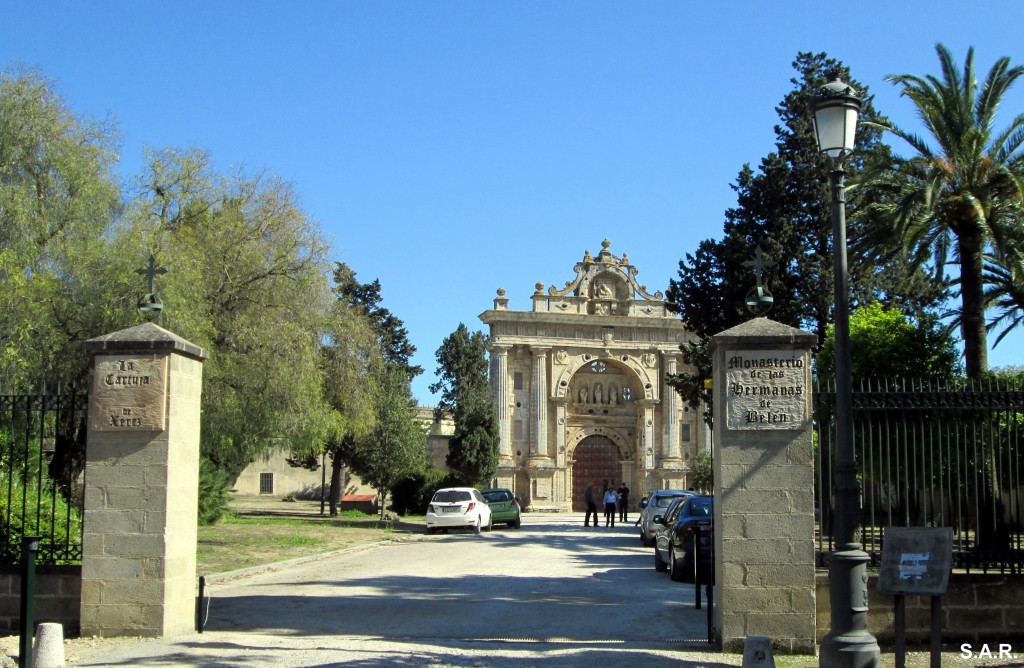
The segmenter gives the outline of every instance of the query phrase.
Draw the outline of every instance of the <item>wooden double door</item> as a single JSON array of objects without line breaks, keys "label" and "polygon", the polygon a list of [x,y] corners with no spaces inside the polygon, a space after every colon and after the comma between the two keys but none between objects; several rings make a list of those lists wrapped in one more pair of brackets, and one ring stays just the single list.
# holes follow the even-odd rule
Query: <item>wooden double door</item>
[{"label": "wooden double door", "polygon": [[603,510],[603,503],[600,495],[607,486],[613,484],[617,487],[621,480],[621,466],[619,449],[607,436],[593,435],[583,439],[575,448],[572,472],[573,486],[572,507],[574,511],[586,511],[584,499],[585,489],[591,485],[595,486],[595,501],[599,510]]}]

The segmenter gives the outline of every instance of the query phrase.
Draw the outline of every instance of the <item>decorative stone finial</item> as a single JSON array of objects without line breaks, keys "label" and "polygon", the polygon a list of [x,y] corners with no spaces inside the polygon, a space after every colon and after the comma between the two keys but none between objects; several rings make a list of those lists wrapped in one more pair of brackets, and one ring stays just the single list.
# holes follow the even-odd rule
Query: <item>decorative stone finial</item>
[{"label": "decorative stone finial", "polygon": [[544,283],[540,282],[537,282],[535,286],[536,291],[535,291],[534,295],[542,295],[543,293]]},{"label": "decorative stone finial", "polygon": [[497,310],[507,310],[509,300],[505,295],[507,291],[503,288],[498,287],[497,292],[497,296],[494,300],[494,308]]}]

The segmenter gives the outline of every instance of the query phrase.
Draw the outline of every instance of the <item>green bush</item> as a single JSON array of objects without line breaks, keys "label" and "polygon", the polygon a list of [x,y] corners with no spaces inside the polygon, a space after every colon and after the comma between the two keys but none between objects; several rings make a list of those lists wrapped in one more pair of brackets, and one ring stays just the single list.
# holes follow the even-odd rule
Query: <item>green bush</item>
[{"label": "green bush", "polygon": [[198,495],[198,521],[200,525],[213,525],[222,518],[228,510],[230,494],[235,479],[230,473],[218,468],[210,459],[202,458],[200,465]]},{"label": "green bush", "polygon": [[45,480],[42,492],[34,485],[25,486],[17,477],[12,481],[5,471],[0,476],[0,489],[4,490],[0,498],[0,563],[20,563],[22,538],[26,535],[42,537],[37,561],[42,564],[80,564],[80,558],[71,558],[81,550],[82,528],[82,509],[68,505],[63,497],[54,493],[52,481]]},{"label": "green bush", "polygon": [[435,491],[443,487],[455,485],[453,474],[447,474],[435,467],[431,467],[426,470],[406,477],[401,480],[392,488],[390,496],[391,502],[390,509],[399,515],[415,514],[420,515],[425,514],[427,506]]}]

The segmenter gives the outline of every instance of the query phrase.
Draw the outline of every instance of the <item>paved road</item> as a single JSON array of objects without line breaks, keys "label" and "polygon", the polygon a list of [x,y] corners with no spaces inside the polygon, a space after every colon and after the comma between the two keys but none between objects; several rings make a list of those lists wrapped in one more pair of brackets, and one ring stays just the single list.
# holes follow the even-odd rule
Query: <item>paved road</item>
[{"label": "paved road", "polygon": [[707,611],[695,611],[693,586],[670,582],[667,574],[654,572],[652,550],[641,546],[632,523],[614,528],[583,528],[581,515],[536,515],[525,515],[521,530],[499,528],[479,536],[468,533],[445,534],[391,543],[211,585],[206,632],[177,639],[136,641],[75,661],[75,665],[330,666],[599,666],[603,668],[669,665],[720,667],[740,665],[741,656],[706,655]]}]

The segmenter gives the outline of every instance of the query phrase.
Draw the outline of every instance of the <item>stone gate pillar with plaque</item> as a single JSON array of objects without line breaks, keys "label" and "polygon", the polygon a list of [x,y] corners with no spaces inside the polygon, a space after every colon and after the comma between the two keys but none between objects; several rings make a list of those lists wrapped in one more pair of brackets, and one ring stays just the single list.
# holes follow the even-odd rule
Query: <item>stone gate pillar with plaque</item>
[{"label": "stone gate pillar with plaque", "polygon": [[815,591],[811,373],[811,349],[816,341],[816,335],[759,317],[717,335],[712,340],[714,415],[714,534],[717,600],[715,623],[725,651],[742,652],[746,636],[768,636],[779,653],[815,654]]},{"label": "stone gate pillar with plaque", "polygon": [[123,636],[163,637],[193,632],[195,620],[197,510],[201,379],[207,352],[152,323],[147,323],[85,342],[86,349],[93,355],[86,468],[81,603],[81,635],[106,637]]}]

